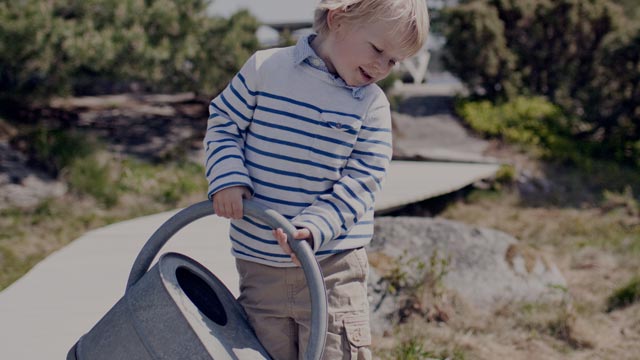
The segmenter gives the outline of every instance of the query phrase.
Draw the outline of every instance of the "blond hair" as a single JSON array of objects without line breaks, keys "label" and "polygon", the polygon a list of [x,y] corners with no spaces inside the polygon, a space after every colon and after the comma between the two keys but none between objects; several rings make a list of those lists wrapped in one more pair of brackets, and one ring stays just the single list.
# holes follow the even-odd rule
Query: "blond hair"
[{"label": "blond hair", "polygon": [[420,50],[426,41],[429,31],[429,18],[426,0],[321,0],[315,9],[314,24],[314,30],[319,34],[328,34],[330,30],[327,19],[330,10],[341,10],[336,19],[340,19],[353,24],[360,24],[377,22],[381,21],[395,23],[393,31],[399,34],[400,47],[409,56]]}]

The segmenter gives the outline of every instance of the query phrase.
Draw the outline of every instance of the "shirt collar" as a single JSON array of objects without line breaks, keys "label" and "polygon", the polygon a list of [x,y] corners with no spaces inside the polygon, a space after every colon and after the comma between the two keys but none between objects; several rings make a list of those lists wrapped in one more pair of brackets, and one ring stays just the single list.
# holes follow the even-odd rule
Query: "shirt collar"
[{"label": "shirt collar", "polygon": [[333,81],[335,85],[350,89],[354,98],[361,100],[364,96],[364,87],[349,86],[342,78],[329,72],[325,62],[319,57],[310,44],[313,39],[318,35],[314,34],[310,34],[300,38],[294,48],[294,64],[297,65],[304,63],[316,69],[324,72],[329,75],[329,79]]}]

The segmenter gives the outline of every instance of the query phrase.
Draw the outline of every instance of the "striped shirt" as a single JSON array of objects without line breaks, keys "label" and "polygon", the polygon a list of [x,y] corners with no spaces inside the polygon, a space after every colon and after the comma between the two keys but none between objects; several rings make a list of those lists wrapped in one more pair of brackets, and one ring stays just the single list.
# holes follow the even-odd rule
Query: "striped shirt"
[{"label": "striped shirt", "polygon": [[[296,46],[258,51],[250,58],[222,92],[209,105],[210,115],[204,140],[206,177],[209,183],[208,197],[227,187],[242,185],[250,188],[254,200],[274,209],[290,220],[298,228],[308,228],[314,237],[314,250],[318,259],[346,250],[365,246],[372,238],[375,195],[381,188],[392,155],[390,108],[383,91],[375,84],[359,88],[350,87],[341,79],[321,68],[317,56],[309,45],[309,37],[300,40]],[[257,220],[246,218],[231,221],[230,234],[233,255],[241,259],[279,267],[295,266],[275,241],[269,227]]]}]

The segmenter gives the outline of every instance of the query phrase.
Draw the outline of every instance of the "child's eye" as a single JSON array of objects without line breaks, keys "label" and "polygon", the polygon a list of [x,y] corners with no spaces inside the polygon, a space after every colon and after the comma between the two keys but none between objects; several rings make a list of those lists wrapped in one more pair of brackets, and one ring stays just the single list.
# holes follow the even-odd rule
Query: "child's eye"
[{"label": "child's eye", "polygon": [[373,44],[371,44],[374,50],[378,53],[382,53],[384,51],[380,49]]}]

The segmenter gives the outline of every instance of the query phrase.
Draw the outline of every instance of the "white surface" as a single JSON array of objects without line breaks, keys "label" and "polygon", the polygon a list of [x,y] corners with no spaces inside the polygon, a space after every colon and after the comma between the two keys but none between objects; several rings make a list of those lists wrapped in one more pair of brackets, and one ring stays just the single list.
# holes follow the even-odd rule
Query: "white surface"
[{"label": "white surface", "polygon": [[379,211],[417,202],[452,192],[460,189],[481,179],[487,178],[495,174],[500,165],[495,164],[436,162],[425,162],[393,161],[381,193],[377,201],[375,209]]},{"label": "white surface", "polygon": [[[19,280],[0,293],[0,359],[64,359],[69,348],[101,318],[123,295],[130,268],[140,249],[153,232],[176,211],[172,211],[122,222],[88,232],[65,247],[46,258]],[[420,162],[392,162],[386,183],[377,203],[376,210],[388,209],[455,191],[471,183],[494,174],[499,165]],[[233,293],[237,294],[237,277],[234,260],[230,254],[230,244],[227,238],[228,220],[211,216],[196,221],[176,234],[163,250],[183,253],[201,263],[222,280]]]},{"label": "white surface", "polygon": [[242,9],[247,9],[260,21],[266,24],[296,22],[312,22],[314,9],[318,1],[314,0],[215,0],[208,10],[210,14],[227,17]]}]

